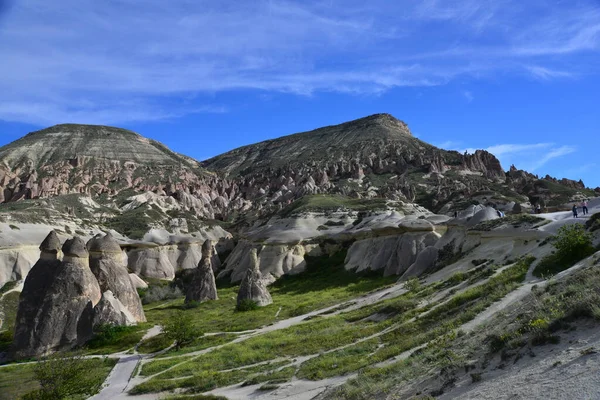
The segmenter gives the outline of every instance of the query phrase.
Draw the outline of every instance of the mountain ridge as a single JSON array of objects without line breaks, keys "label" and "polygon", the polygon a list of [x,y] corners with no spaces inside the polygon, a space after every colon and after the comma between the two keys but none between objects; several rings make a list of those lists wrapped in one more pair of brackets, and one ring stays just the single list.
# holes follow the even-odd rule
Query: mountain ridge
[{"label": "mountain ridge", "polygon": [[[440,149],[413,136],[406,123],[385,112],[353,120],[243,146],[201,162],[172,151],[165,145],[129,130],[101,125],[61,124],[32,132],[0,149],[0,201],[5,202],[75,193],[116,196],[129,190],[140,193],[149,191],[164,199],[173,198],[202,218],[231,219],[250,211],[261,215],[274,213],[306,194],[331,194],[359,198],[379,198],[416,202],[435,212],[450,212],[474,201],[495,204],[539,202],[558,206],[586,187],[581,182],[545,177],[546,181],[526,172],[512,168],[505,172],[496,156],[483,150],[470,154]],[[562,195],[558,199],[548,188],[558,184]]]}]

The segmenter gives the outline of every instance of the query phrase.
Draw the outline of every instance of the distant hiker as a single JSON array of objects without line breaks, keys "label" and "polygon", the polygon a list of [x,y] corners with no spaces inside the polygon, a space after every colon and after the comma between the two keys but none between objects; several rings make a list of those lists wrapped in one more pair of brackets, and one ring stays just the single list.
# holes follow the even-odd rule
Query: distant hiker
[{"label": "distant hiker", "polygon": [[541,213],[541,205],[538,203],[536,206],[536,213],[539,214]]},{"label": "distant hiker", "polygon": [[457,219],[458,217],[458,211],[455,211],[454,214],[454,218]]},{"label": "distant hiker", "polygon": [[587,200],[585,200],[581,203],[582,211],[583,215],[589,214],[588,213],[588,204]]},{"label": "distant hiker", "polygon": [[578,205],[574,204],[572,209],[573,215],[576,218],[578,218],[578,215],[577,206]]}]

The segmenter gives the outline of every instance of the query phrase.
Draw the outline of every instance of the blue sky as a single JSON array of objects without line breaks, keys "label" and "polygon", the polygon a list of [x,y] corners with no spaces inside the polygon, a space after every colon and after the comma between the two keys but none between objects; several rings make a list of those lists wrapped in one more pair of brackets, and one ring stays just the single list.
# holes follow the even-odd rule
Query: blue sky
[{"label": "blue sky", "polygon": [[445,148],[461,150],[485,147],[497,155],[506,169],[512,164],[538,174],[581,179],[590,187],[600,186],[598,151],[600,147],[600,1],[502,0],[343,1],[213,0],[103,0],[0,0],[0,144],[7,143],[30,131],[57,123],[74,122],[122,126],[163,142],[173,149],[201,160],[244,144],[341,122],[384,111],[404,120],[418,138]]}]

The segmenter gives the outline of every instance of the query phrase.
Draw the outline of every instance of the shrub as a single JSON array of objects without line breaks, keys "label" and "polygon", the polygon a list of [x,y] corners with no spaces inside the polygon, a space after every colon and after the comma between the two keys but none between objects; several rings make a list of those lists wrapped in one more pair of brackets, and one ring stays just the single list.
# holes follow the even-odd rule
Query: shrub
[{"label": "shrub", "polygon": [[203,334],[194,326],[192,316],[187,314],[183,311],[179,311],[174,314],[168,319],[163,328],[163,332],[167,338],[174,341],[177,349],[178,349],[190,343],[199,336]]},{"label": "shrub", "polygon": [[37,363],[34,368],[34,374],[37,381],[39,381],[40,388],[23,396],[23,400],[52,400],[69,398],[77,396],[88,396],[92,395],[98,391],[99,386],[94,375],[89,373],[89,366],[85,359],[79,354],[66,355],[55,355]]},{"label": "shrub", "polygon": [[594,252],[594,248],[592,244],[593,239],[591,235],[587,233],[582,225],[578,224],[571,225],[566,225],[560,228],[557,235],[553,241],[553,245],[556,249],[556,253],[559,258],[571,261],[576,262],[588,256]]},{"label": "shrub", "polygon": [[552,243],[555,249],[555,252],[543,258],[533,271],[534,275],[539,276],[551,276],[565,270],[584,258],[589,256],[595,252],[592,242],[593,239],[590,233],[586,232],[585,228],[579,224],[571,224],[559,228],[557,235],[552,238]]},{"label": "shrub", "polygon": [[238,303],[236,309],[238,311],[244,312],[249,311],[255,310],[259,308],[257,303],[256,302],[249,299],[245,299]]},{"label": "shrub", "polygon": [[421,284],[418,278],[416,276],[405,281],[404,287],[409,291],[412,292],[417,292],[421,289]]}]

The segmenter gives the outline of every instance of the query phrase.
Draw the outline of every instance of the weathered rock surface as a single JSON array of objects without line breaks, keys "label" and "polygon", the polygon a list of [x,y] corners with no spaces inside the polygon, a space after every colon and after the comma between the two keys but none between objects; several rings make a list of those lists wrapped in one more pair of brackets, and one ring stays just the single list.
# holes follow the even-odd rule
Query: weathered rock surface
[{"label": "weathered rock surface", "polygon": [[259,306],[265,306],[271,304],[273,301],[265,283],[263,280],[259,267],[259,262],[256,249],[252,249],[249,253],[249,264],[248,269],[239,289],[237,300],[238,307],[243,301],[253,301]]},{"label": "weathered rock surface", "polygon": [[210,240],[206,240],[202,247],[202,258],[194,272],[193,278],[187,290],[185,301],[186,303],[195,301],[199,302],[218,299],[216,284],[212,264],[214,246]]},{"label": "weathered rock surface", "polygon": [[[279,244],[267,244],[260,246],[259,263],[262,277],[267,282],[272,282],[276,279],[284,275],[293,275],[304,271],[306,264],[304,257],[306,254],[321,255],[320,247],[316,244],[299,244],[295,245]],[[241,240],[234,250],[229,256],[226,261],[227,268],[222,271],[218,274],[219,279],[228,278],[233,283],[240,282],[244,277],[248,269],[252,267],[253,259],[251,255],[251,251],[256,245],[247,240]]]},{"label": "weathered rock surface", "polygon": [[432,232],[424,233],[406,233],[399,235],[380,236],[357,241],[352,244],[348,251],[345,262],[345,269],[352,270],[358,272],[369,270],[375,271],[382,270],[385,276],[396,275],[401,275],[415,262],[419,253],[427,247],[432,246],[436,243],[440,236],[439,234]]},{"label": "weathered rock surface", "polygon": [[129,276],[133,286],[136,289],[144,289],[148,288],[148,284],[138,276],[134,273],[130,273]]},{"label": "weathered rock surface", "polygon": [[58,258],[61,247],[60,241],[55,231],[51,231],[40,246],[41,257],[33,267],[25,280],[23,288],[20,295],[19,304],[15,325],[13,349],[30,349],[35,347],[38,341],[37,335],[34,329],[42,311],[41,306],[48,290],[51,287],[61,261]]},{"label": "weathered rock surface", "polygon": [[110,291],[113,296],[127,309],[137,322],[144,322],[146,320],[138,293],[133,285],[126,267],[123,263],[121,249],[118,243],[109,232],[104,236],[98,235],[89,241],[87,245],[89,256],[90,267],[96,278],[102,292]]},{"label": "weathered rock surface", "polygon": [[117,299],[110,290],[103,292],[100,302],[94,307],[93,327],[96,328],[103,325],[127,326],[136,324],[139,320],[133,315],[131,313],[128,308]]},{"label": "weathered rock surface", "polygon": [[466,226],[471,227],[483,222],[500,218],[497,213],[495,209],[491,207],[485,207],[474,214],[472,218],[467,221]]},{"label": "weathered rock surface", "polygon": [[153,230],[147,233],[142,242],[130,243],[126,245],[128,269],[140,277],[157,279],[172,280],[178,271],[195,269],[202,258],[200,244],[210,240],[213,245],[213,253],[211,264],[215,270],[219,270],[222,266],[216,250],[225,251],[233,250],[233,242],[231,234],[219,227],[212,227],[198,231],[195,237],[180,235],[173,235],[165,230]]},{"label": "weathered rock surface", "polygon": [[76,237],[66,241],[62,248],[63,260],[57,268],[55,276],[48,288],[44,297],[39,306],[40,311],[25,329],[29,332],[33,332],[31,340],[24,344],[16,343],[12,350],[14,357],[20,358],[44,355],[54,351],[69,349],[82,344],[93,336],[93,326],[94,308],[101,298],[101,292],[97,281],[89,267],[88,254],[85,243],[80,238]]},{"label": "weathered rock surface", "polygon": [[401,276],[400,280],[405,280],[414,277],[418,277],[422,275],[427,272],[434,267],[438,258],[439,250],[433,246],[429,246],[419,252],[415,261]]}]

